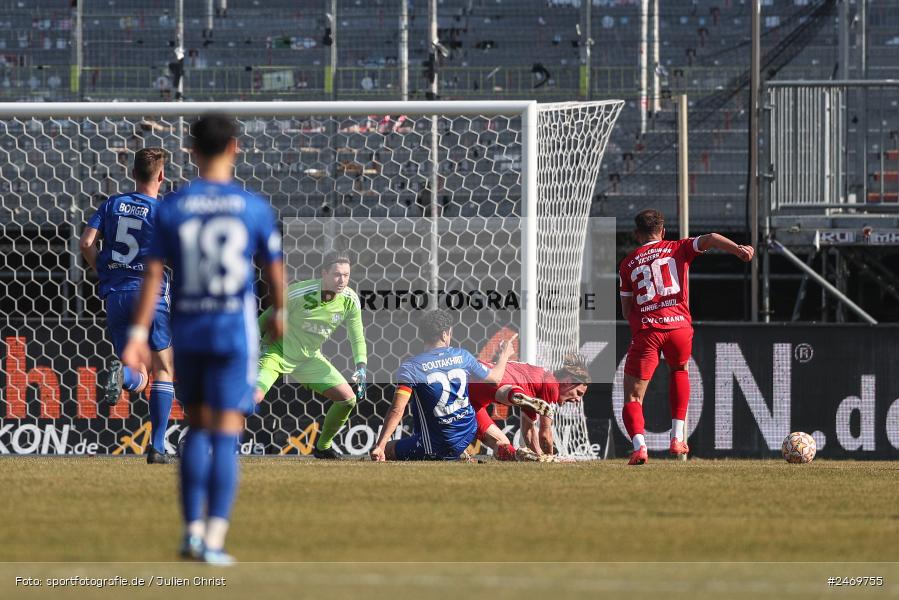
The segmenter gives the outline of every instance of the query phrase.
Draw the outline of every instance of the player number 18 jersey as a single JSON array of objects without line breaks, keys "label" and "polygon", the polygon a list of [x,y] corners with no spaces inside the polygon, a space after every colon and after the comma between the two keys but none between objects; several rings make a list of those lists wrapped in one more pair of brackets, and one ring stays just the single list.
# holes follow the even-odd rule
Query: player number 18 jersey
[{"label": "player number 18 jersey", "polygon": [[220,354],[246,352],[248,347],[257,343],[254,257],[259,257],[265,265],[281,258],[280,238],[271,207],[259,197],[232,183],[219,183],[197,179],[168,195],[159,206],[156,222],[156,231],[149,255],[167,261],[173,270],[173,330],[176,352],[184,350]]}]

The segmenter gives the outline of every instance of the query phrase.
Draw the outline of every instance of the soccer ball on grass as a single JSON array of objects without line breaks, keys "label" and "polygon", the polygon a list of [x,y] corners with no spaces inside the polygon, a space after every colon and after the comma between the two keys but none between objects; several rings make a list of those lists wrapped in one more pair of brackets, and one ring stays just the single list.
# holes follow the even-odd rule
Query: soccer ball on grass
[{"label": "soccer ball on grass", "polygon": [[782,457],[789,463],[809,463],[814,459],[816,452],[816,442],[812,436],[804,432],[792,432],[784,440],[782,446]]}]

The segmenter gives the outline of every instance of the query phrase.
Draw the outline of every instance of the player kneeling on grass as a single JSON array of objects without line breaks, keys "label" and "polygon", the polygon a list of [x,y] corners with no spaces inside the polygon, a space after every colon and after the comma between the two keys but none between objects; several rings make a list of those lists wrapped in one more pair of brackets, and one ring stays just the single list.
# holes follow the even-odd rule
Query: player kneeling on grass
[{"label": "player kneeling on grass", "polygon": [[[158,192],[164,179],[165,149],[143,148],[135,154],[132,173],[136,183],[135,191],[108,197],[90,219],[80,239],[80,249],[85,259],[98,274],[100,292],[105,301],[107,328],[117,357],[121,356],[127,341],[127,333],[145,271],[145,263],[153,236],[155,215],[159,209]],[[174,397],[173,368],[167,275],[163,273],[160,289],[160,298],[151,322],[149,333],[154,381],[150,391],[149,404],[152,439],[146,450],[147,463],[164,465],[170,461],[165,448],[165,434]],[[147,368],[141,365],[134,369],[122,366],[120,360],[112,360],[104,385],[103,403],[116,404],[123,388],[129,392],[141,393],[149,381]],[[97,242],[102,238],[102,248],[98,253]]]},{"label": "player kneeling on grass", "polygon": [[690,451],[684,439],[684,425],[690,396],[689,377],[686,368],[691,354],[693,333],[688,294],[688,272],[690,263],[700,254],[711,248],[723,250],[746,262],[752,261],[754,253],[753,247],[739,245],[724,236],[714,233],[673,241],[665,241],[664,215],[652,209],[640,212],[635,219],[635,237],[640,246],[623,259],[619,268],[621,312],[628,321],[633,335],[627,353],[624,370],[624,392],[623,421],[634,446],[629,465],[643,465],[648,459],[644,435],[643,399],[649,382],[658,364],[661,351],[670,369],[669,398],[672,421],[670,451],[671,455],[685,455]]},{"label": "player kneeling on grass", "polygon": [[[257,404],[282,374],[291,373],[296,380],[312,391],[323,395],[332,402],[313,451],[313,457],[321,459],[338,459],[342,456],[332,447],[333,439],[348,420],[358,402],[365,398],[367,354],[358,295],[348,286],[350,275],[350,258],[345,254],[330,251],[324,258],[321,270],[321,278],[293,283],[289,286],[287,295],[288,323],[283,343],[265,336],[262,341],[262,354],[259,361],[256,398]],[[346,326],[356,368],[352,378],[357,387],[355,394],[342,374],[321,354],[321,346],[342,323]],[[259,317],[259,325],[262,330],[271,314],[270,308]]]},{"label": "player kneeling on grass", "polygon": [[150,324],[158,296],[164,261],[173,269],[173,351],[182,399],[190,426],[186,434],[180,464],[182,505],[185,527],[181,553],[184,558],[199,558],[210,564],[227,565],[235,561],[223,548],[238,484],[239,461],[236,452],[247,414],[252,413],[259,336],[255,316],[256,308],[254,259],[259,259],[268,284],[277,318],[268,319],[269,333],[276,340],[283,334],[284,287],[281,240],[270,204],[233,182],[238,126],[234,120],[221,114],[205,115],[191,125],[192,151],[200,176],[166,197],[160,206],[145,276],[123,360],[131,368],[148,361],[150,352],[147,343]]},{"label": "player kneeling on grass", "polygon": [[[498,460],[551,461],[554,450],[552,425],[553,407],[568,402],[580,402],[586,392],[590,377],[585,361],[580,355],[572,353],[565,356],[561,368],[553,372],[532,364],[510,361],[500,384],[473,383],[470,387],[471,402],[476,412],[478,427],[478,439],[492,450]],[[487,412],[487,407],[494,402],[521,408],[521,437],[526,447],[516,449]]]},{"label": "player kneeling on grass", "polygon": [[[497,364],[490,370],[464,349],[451,347],[453,319],[450,313],[441,309],[424,313],[419,324],[419,338],[426,345],[423,352],[404,361],[396,373],[397,389],[375,448],[371,452],[371,460],[455,460],[467,458],[464,451],[475,439],[477,428],[475,414],[468,397],[468,382],[473,379],[495,384],[501,381],[509,358],[514,351],[511,341],[502,344]],[[414,434],[399,440],[390,439],[401,421],[411,397],[412,403]]]}]

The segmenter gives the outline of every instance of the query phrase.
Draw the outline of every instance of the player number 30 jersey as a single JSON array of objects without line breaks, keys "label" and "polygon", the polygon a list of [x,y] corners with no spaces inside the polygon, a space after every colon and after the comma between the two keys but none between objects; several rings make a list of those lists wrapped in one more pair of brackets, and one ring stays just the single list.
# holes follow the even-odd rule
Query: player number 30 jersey
[{"label": "player number 30 jersey", "polygon": [[648,242],[632,252],[621,262],[619,273],[621,297],[634,297],[634,305],[629,315],[631,330],[635,332],[644,329],[674,329],[691,326],[691,317],[689,309],[688,276],[689,266],[693,259],[701,253],[698,246],[698,238],[688,238],[674,241],[660,240]]}]

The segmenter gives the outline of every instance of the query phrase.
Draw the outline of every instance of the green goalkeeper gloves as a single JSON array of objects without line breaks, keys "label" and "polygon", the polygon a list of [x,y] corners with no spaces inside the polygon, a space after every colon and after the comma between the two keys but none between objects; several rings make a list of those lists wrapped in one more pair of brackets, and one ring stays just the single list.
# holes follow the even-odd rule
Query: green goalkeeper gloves
[{"label": "green goalkeeper gloves", "polygon": [[356,371],[352,374],[352,380],[356,385],[356,399],[358,403],[365,399],[366,393],[367,376],[366,365],[365,363],[358,363]]}]

